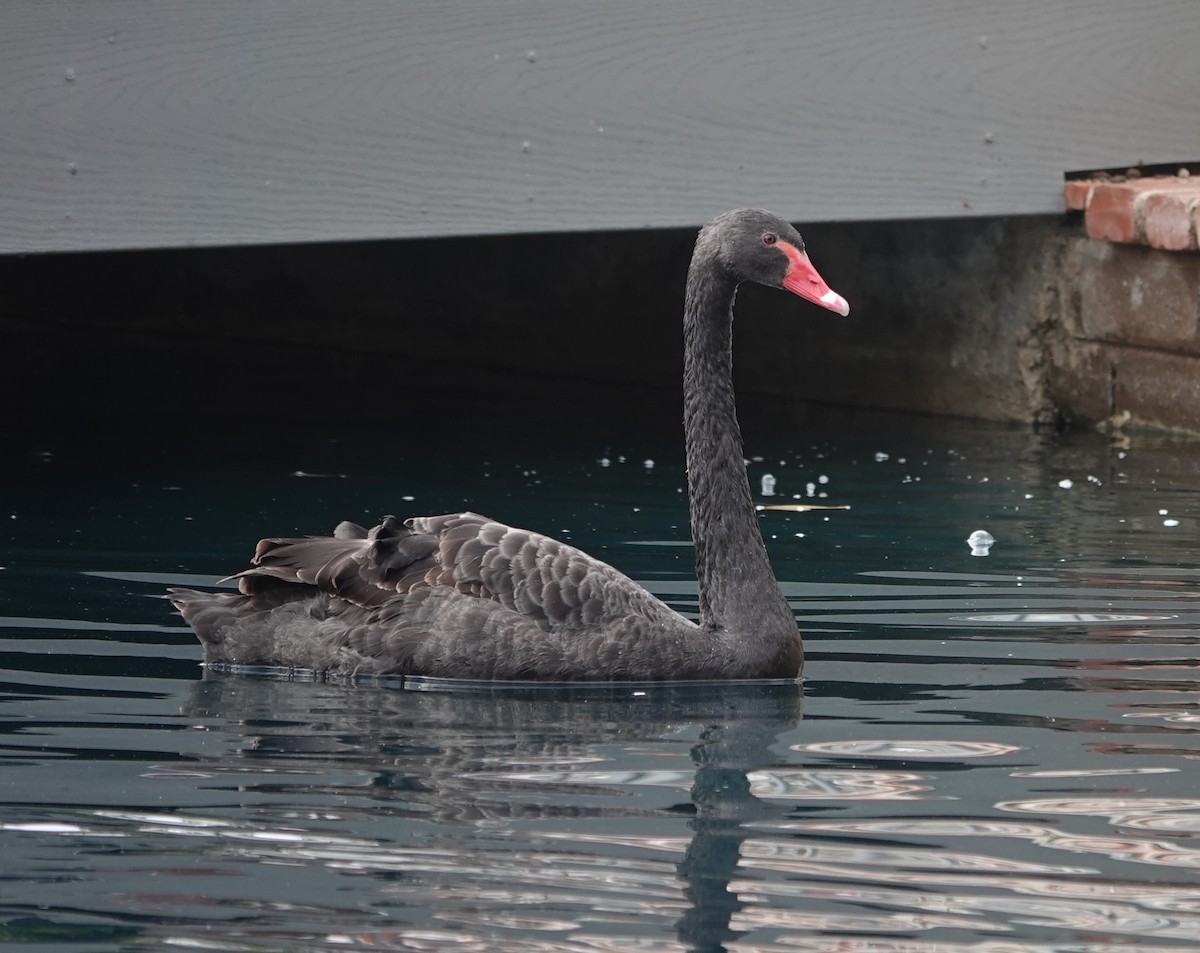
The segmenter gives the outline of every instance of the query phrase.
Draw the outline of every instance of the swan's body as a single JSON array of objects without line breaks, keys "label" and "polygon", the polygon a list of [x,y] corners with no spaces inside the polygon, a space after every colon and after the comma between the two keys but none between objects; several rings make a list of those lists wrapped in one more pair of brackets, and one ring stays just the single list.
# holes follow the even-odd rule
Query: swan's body
[{"label": "swan's body", "polygon": [[685,428],[692,529],[699,589],[699,623],[685,618],[617,570],[570,545],[470,513],[385,521],[368,531],[351,523],[340,524],[333,537],[261,540],[250,569],[238,575],[240,595],[171,590],[171,598],[203,644],[206,664],[287,666],[331,673],[424,675],[459,678],[565,680],[662,680],[799,677],[804,654],[795,621],[771,571],[746,478],[731,377],[732,304],[737,285],[745,279],[784,288],[845,315],[846,301],[830,291],[808,261],[801,238],[791,226],[766,211],[740,210],[723,214],[700,231],[689,272],[685,305]]}]

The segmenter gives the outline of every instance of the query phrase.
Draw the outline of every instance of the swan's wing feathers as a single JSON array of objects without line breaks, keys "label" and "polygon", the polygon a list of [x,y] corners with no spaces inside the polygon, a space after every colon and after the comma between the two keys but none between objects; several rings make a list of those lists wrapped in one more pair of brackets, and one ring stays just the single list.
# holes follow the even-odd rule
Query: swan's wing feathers
[{"label": "swan's wing feathers", "polygon": [[281,584],[305,585],[363,606],[376,606],[419,583],[436,563],[437,537],[414,531],[390,515],[369,531],[347,521],[339,525],[333,537],[269,538],[259,542],[252,560],[253,567],[235,576],[244,595],[252,595]]},{"label": "swan's wing feathers", "polygon": [[334,538],[339,539],[363,539],[367,538],[369,530],[351,521],[342,521],[334,530]]},{"label": "swan's wing feathers", "polygon": [[572,680],[599,665],[609,678],[641,679],[659,651],[667,637],[666,629],[655,638],[631,639],[636,623],[624,619],[627,629],[581,632],[566,627],[544,628],[528,616],[493,601],[480,599],[449,586],[435,586],[419,588],[370,613],[352,606],[346,614],[357,618],[339,642],[339,651],[359,659],[357,670],[421,674],[455,678]]},{"label": "swan's wing feathers", "polygon": [[299,538],[269,538],[259,541],[252,562],[254,567],[230,577],[239,581],[239,590],[245,595],[253,595],[277,583],[305,584],[324,590],[337,591],[337,580],[353,571],[353,552],[362,544],[328,537]]},{"label": "swan's wing feathers", "polygon": [[696,677],[678,663],[683,639],[693,644],[689,652],[712,668],[707,651],[695,649],[696,628],[617,570],[565,543],[468,513],[399,521],[390,517],[368,531],[343,524],[334,537],[264,539],[258,546],[252,568],[239,575],[240,596],[173,591],[172,600],[199,634],[209,664],[276,665],[353,674],[417,674],[469,678],[573,679],[595,671],[607,678],[645,678],[647,672],[670,671],[679,677]]},{"label": "swan's wing feathers", "polygon": [[[544,630],[556,628],[576,629],[609,620],[637,617],[650,622],[680,621],[677,615],[618,570],[572,546],[549,537],[501,523],[473,512],[411,518],[403,525],[418,538],[437,538],[437,548],[427,561],[414,562],[397,591],[408,592],[421,586],[446,587],[467,595],[497,603],[531,621]],[[424,572],[420,584],[411,575],[419,569]]]},{"label": "swan's wing feathers", "polygon": [[438,540],[434,535],[415,531],[392,516],[387,516],[380,524],[369,531],[364,545],[353,557],[360,565],[360,574],[369,582],[391,591],[404,591],[397,581],[413,574],[419,568],[427,568],[433,562],[430,558],[438,549]]},{"label": "swan's wing feathers", "polygon": [[680,621],[675,613],[618,570],[570,545],[544,535],[508,526],[470,512],[451,516],[411,519],[408,526],[440,535],[438,556],[440,571],[427,577],[428,584],[449,586],[461,592],[492,600],[538,623],[543,628],[577,629],[604,621],[637,617],[649,622]]},{"label": "swan's wing feathers", "polygon": [[388,665],[402,659],[406,670],[453,677],[522,679],[568,678],[579,666],[578,656],[588,648],[569,632],[548,630],[533,619],[496,602],[474,598],[454,588],[435,586],[410,593],[396,611],[379,610],[392,616],[390,626],[366,625],[363,631],[372,633],[378,654]]},{"label": "swan's wing feathers", "polygon": [[270,538],[258,543],[253,568],[237,575],[242,593],[249,595],[282,583],[305,584],[365,608],[379,608],[397,596],[440,586],[511,610],[545,631],[554,628],[575,629],[633,616],[648,621],[679,620],[672,611],[615,568],[566,543],[469,512],[400,520],[390,516],[368,531],[351,523],[340,524],[334,537]]}]

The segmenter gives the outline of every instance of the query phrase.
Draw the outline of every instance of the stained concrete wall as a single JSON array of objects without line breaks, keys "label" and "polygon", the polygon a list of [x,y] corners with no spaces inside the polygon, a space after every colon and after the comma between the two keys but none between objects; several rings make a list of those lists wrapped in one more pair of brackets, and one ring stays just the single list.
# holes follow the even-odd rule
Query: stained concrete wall
[{"label": "stained concrete wall", "polygon": [[1045,383],[1048,399],[1067,415],[1083,422],[1108,421],[1116,427],[1149,427],[1200,434],[1200,253],[1166,251],[1076,237],[1061,248],[1054,309],[1048,316]]},{"label": "stained concrete wall", "polygon": [[[217,425],[226,415],[383,416],[435,413],[439,393],[476,394],[484,417],[506,387],[523,387],[566,402],[590,381],[675,392],[634,398],[676,405],[681,373],[681,299],[694,231],[677,230],[16,257],[0,258],[0,346],[7,357],[0,395],[9,411],[0,425],[34,432],[47,421],[174,423],[201,420]],[[803,228],[811,256],[830,284],[852,303],[845,319],[780,293],[749,285],[739,293],[735,364],[741,394],[776,398],[1040,424],[1091,424],[1108,419],[1200,432],[1199,255],[1094,242],[1069,215],[989,219],[814,225]],[[397,405],[393,393],[416,382],[430,395],[425,406]]]}]

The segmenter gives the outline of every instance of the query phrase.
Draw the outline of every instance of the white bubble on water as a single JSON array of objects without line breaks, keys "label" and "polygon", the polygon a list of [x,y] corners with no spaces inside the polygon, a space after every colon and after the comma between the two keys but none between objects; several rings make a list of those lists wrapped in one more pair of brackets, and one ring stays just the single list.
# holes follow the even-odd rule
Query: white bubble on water
[{"label": "white bubble on water", "polygon": [[994,537],[988,532],[984,530],[977,530],[972,532],[966,541],[971,548],[971,556],[987,556],[991,547],[995,542]]}]

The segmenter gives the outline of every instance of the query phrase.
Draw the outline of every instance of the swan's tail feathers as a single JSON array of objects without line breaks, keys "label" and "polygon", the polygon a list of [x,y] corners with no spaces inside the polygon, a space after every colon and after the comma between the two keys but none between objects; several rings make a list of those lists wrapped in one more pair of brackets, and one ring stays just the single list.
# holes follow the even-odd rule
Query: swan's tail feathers
[{"label": "swan's tail feathers", "polygon": [[[340,645],[348,628],[347,621],[339,617],[338,607],[332,607],[328,596],[306,587],[289,586],[281,584],[249,596],[235,593],[212,593],[183,589],[168,589],[170,601],[181,613],[203,646],[205,664],[284,666],[316,670],[331,670],[344,667],[337,664]],[[340,608],[362,614],[365,610],[341,602]]]},{"label": "swan's tail feathers", "polygon": [[219,649],[231,625],[240,624],[253,615],[267,612],[286,601],[282,597],[284,592],[281,586],[277,596],[273,598],[267,593],[260,593],[250,598],[238,594],[205,592],[182,588],[168,588],[168,598],[194,632],[205,649],[206,659],[212,649]]}]

